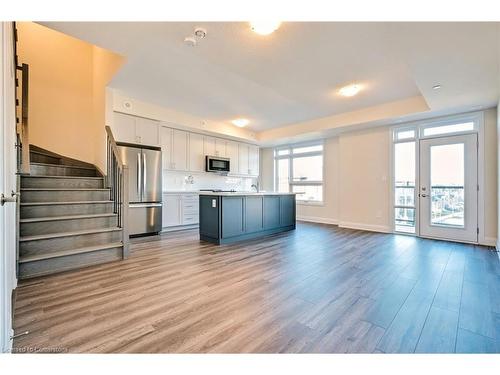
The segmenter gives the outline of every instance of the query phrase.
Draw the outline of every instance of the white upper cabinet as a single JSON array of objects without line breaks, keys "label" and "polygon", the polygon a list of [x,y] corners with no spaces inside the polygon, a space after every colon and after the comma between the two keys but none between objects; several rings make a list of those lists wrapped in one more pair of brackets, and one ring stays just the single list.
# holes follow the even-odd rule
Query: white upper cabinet
[{"label": "white upper cabinet", "polygon": [[247,174],[254,176],[258,176],[259,174],[259,148],[258,146],[250,145],[248,149],[249,149],[249,173]]},{"label": "white upper cabinet", "polygon": [[172,169],[179,170],[188,170],[188,132],[180,130],[175,129],[173,130],[172,161],[173,164]]},{"label": "white upper cabinet", "polygon": [[112,129],[115,140],[120,142],[135,143],[137,142],[136,137],[136,127],[135,123],[136,117],[116,112],[114,112],[114,118],[113,125]]},{"label": "white upper cabinet", "polygon": [[161,132],[161,140],[163,164],[163,169],[176,170],[180,170],[184,171],[188,170],[188,132],[182,130],[174,129],[166,127],[162,127]]},{"label": "white upper cabinet", "polygon": [[130,115],[114,112],[114,116],[113,133],[116,140],[120,142],[135,143],[154,146],[158,146],[160,144],[159,135],[159,121],[152,120]]},{"label": "white upper cabinet", "polygon": [[230,173],[234,174],[238,174],[239,172],[239,143],[234,141],[227,141],[226,146],[226,155],[230,160]]},{"label": "white upper cabinet", "polygon": [[239,174],[244,175],[248,175],[249,173],[249,148],[247,144],[241,143],[239,145]]},{"label": "white upper cabinet", "polygon": [[144,145],[156,146],[160,144],[159,139],[159,122],[156,121],[138,117],[136,120],[136,137],[138,138],[138,142]]},{"label": "white upper cabinet", "polygon": [[162,151],[163,169],[172,169],[172,143],[173,129],[161,126],[161,145]]},{"label": "white upper cabinet", "polygon": [[215,151],[216,145],[215,139],[214,137],[204,136],[204,145],[203,149],[204,155],[215,156],[216,154],[216,149]]},{"label": "white upper cabinet", "polygon": [[177,129],[161,126],[160,135],[163,158],[163,169],[194,172],[205,172],[205,155],[225,157],[230,159],[230,174],[245,176],[259,176],[259,147],[226,139],[212,137]]},{"label": "white upper cabinet", "polygon": [[224,157],[226,157],[226,140],[219,138],[215,138],[215,156]]},{"label": "white upper cabinet", "polygon": [[196,172],[203,172],[205,169],[204,144],[204,136],[200,134],[193,133],[189,133],[189,145],[188,154],[189,170]]}]

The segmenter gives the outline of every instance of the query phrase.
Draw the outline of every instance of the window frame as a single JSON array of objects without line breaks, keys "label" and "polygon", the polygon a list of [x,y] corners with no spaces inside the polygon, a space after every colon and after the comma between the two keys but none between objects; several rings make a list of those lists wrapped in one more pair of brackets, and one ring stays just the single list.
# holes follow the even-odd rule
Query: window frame
[{"label": "window frame", "polygon": [[[279,185],[279,176],[277,172],[278,168],[278,160],[287,159],[289,160],[288,165],[288,192],[293,192],[293,186],[321,186],[322,188],[321,200],[318,201],[314,200],[302,200],[297,198],[296,203],[304,205],[324,205],[325,183],[325,147],[324,140],[319,141],[307,142],[287,145],[275,147],[273,151],[274,163],[274,190],[276,191]],[[322,156],[322,180],[308,181],[293,181],[293,158],[309,157],[312,156]],[[319,145],[323,146],[321,151],[315,151],[299,153],[293,153],[293,148],[298,148],[312,146],[317,146]],[[277,155],[280,150],[288,150],[288,154],[282,155]]]}]

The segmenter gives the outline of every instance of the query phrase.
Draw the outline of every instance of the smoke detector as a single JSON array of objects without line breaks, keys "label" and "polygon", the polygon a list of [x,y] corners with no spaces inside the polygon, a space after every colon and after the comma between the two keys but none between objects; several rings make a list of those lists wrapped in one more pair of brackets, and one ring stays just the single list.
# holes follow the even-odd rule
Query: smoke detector
[{"label": "smoke detector", "polygon": [[186,37],[184,40],[184,43],[188,46],[192,47],[196,46],[197,42],[195,38],[191,36],[190,37]]},{"label": "smoke detector", "polygon": [[196,28],[194,31],[194,35],[199,38],[202,39],[206,37],[207,33],[206,29],[202,28]]}]

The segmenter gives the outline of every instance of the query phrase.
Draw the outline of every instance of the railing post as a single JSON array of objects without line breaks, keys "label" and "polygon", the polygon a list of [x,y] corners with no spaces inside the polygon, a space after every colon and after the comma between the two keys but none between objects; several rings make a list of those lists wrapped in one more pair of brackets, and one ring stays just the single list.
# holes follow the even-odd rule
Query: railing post
[{"label": "railing post", "polygon": [[128,220],[129,198],[128,184],[129,174],[129,168],[126,164],[123,167],[123,172],[121,181],[121,193],[123,197],[121,210],[122,211],[121,216],[122,233],[123,251],[123,259],[128,258],[129,254],[129,249],[130,245]]}]

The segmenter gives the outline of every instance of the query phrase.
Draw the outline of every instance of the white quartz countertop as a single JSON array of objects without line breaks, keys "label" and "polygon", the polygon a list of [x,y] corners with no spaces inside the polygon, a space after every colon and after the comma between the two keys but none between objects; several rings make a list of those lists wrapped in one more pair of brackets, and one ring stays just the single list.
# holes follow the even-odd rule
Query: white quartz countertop
[{"label": "white quartz countertop", "polygon": [[198,190],[191,190],[193,191],[187,190],[165,190],[161,193],[166,194],[196,194],[196,195],[200,193]]},{"label": "white quartz countertop", "polygon": [[299,193],[281,192],[265,192],[267,191],[259,192],[240,192],[236,191],[238,192],[199,192],[200,195],[222,196],[237,196],[258,195],[262,195],[260,196],[267,195],[295,195]]}]

